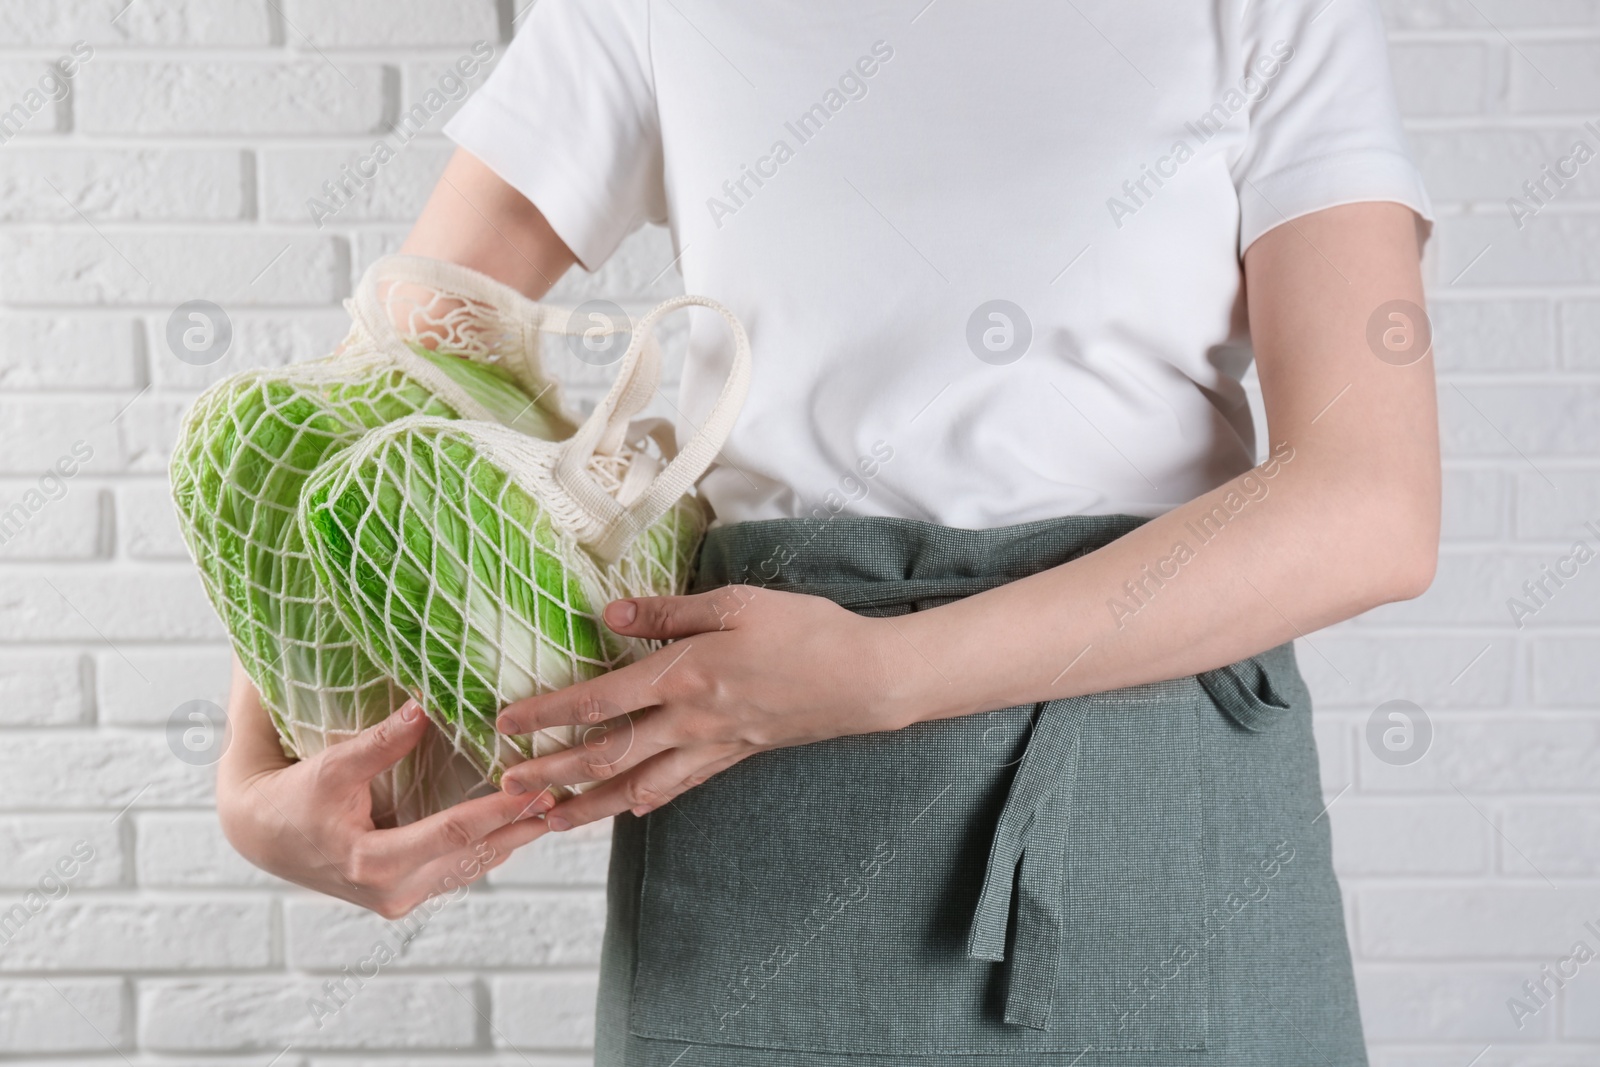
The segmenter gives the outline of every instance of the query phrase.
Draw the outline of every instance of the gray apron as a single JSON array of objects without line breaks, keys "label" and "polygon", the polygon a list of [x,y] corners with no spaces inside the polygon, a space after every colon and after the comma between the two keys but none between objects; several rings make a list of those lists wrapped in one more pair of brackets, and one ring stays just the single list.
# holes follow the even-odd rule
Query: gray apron
[{"label": "gray apron", "polygon": [[[1364,1067],[1366,1061],[1312,735],[1310,700],[1289,644],[1199,675],[758,754],[645,817],[615,820],[598,1012],[596,1063],[602,1067],[783,1067],[848,1063],[1060,1067]],[[701,552],[696,591],[739,582],[825,597],[864,615],[890,616],[937,606],[1065,562],[1107,544],[1147,520],[1124,516],[1072,517],[988,530],[955,529],[902,519],[771,520],[713,529]]]}]

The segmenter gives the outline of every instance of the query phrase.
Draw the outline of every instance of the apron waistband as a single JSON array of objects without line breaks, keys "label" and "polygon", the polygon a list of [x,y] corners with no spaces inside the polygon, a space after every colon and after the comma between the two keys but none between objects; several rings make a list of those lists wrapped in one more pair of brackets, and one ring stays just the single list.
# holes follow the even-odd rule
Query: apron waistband
[{"label": "apron waistband", "polygon": [[[1149,520],[1133,516],[1075,516],[983,530],[950,528],[908,519],[839,516],[827,521],[779,519],[716,527],[707,533],[692,591],[739,583],[821,596],[865,615],[895,615],[934,607],[1045,570],[1104,546]],[[1104,693],[1044,701],[1035,706],[1033,725],[996,827],[967,943],[968,958],[1005,963],[1013,899],[1016,913],[1005,1020],[1014,1025],[1043,1030],[1050,1027],[1066,930],[1066,851],[1082,728],[1096,709],[1106,703]],[[1195,675],[1202,688],[1239,727],[1252,732],[1271,728],[1303,690],[1290,641],[1248,659]]]}]

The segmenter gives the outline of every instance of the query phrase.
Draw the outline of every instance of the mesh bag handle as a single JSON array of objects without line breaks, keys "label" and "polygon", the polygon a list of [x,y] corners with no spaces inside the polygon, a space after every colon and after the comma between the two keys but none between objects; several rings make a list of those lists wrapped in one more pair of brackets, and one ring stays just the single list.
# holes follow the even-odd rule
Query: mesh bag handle
[{"label": "mesh bag handle", "polygon": [[[470,399],[448,376],[408,349],[391,310],[393,286],[412,286],[440,297],[472,306],[472,318],[483,326],[478,335],[491,341],[485,352],[462,353],[471,360],[502,365],[530,395],[551,393],[548,406],[577,424],[580,417],[568,407],[540,363],[540,334],[591,336],[628,332],[629,326],[609,319],[602,325],[578,317],[571,308],[537,302],[514,288],[463,265],[429,257],[396,254],[379,258],[368,267],[346,306],[366,341],[468,418],[488,419],[490,415]],[[619,439],[605,452],[614,453],[621,443]]]},{"label": "mesh bag handle", "polygon": [[[750,386],[751,358],[748,339],[740,320],[725,305],[708,297],[690,294],[667,299],[645,314],[635,328],[613,387],[572,437],[563,443],[552,472],[555,479],[587,513],[594,534],[584,542],[602,562],[614,563],[637,534],[663,516],[692,487],[719,453],[740,411]],[[625,437],[628,425],[653,395],[660,372],[660,353],[651,333],[658,320],[674,310],[697,305],[718,312],[728,325],[736,346],[727,377],[707,419],[633,501],[624,506],[596,480],[588,468],[589,460],[607,444],[614,450]]]}]

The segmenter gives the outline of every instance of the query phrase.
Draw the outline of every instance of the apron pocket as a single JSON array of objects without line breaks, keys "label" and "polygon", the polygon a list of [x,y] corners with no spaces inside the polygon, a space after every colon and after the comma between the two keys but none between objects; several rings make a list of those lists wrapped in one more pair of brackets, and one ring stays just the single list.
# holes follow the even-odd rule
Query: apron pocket
[{"label": "apron pocket", "polygon": [[[1204,1049],[1211,970],[1200,936],[1205,900],[1199,714],[1213,710],[1193,677],[1089,696],[1058,786],[1029,809],[1021,860],[1010,870],[988,870],[995,839],[1030,741],[1065,702],[1009,709],[757,755],[645,817],[645,851],[630,1028],[635,1035],[712,1045],[750,1046],[822,1053],[937,1054],[1098,1049]],[[986,873],[1010,883],[999,962],[969,953]]]},{"label": "apron pocket", "polygon": [[1298,669],[1292,640],[1247,659],[1199,674],[1196,678],[1219,708],[1240,727],[1253,732],[1259,732],[1277,727],[1295,707],[1309,708],[1310,696]]}]

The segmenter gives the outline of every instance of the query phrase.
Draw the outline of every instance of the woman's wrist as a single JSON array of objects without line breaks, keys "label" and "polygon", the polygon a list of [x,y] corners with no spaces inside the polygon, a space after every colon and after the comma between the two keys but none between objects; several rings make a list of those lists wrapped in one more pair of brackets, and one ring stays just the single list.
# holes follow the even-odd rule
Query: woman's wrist
[{"label": "woman's wrist", "polygon": [[919,722],[958,716],[982,709],[966,707],[951,673],[953,665],[939,660],[938,649],[930,647],[924,619],[914,625],[910,622],[923,612],[905,616],[869,618],[873,659],[877,664],[877,682],[872,706],[875,719],[887,730],[898,730]]}]

